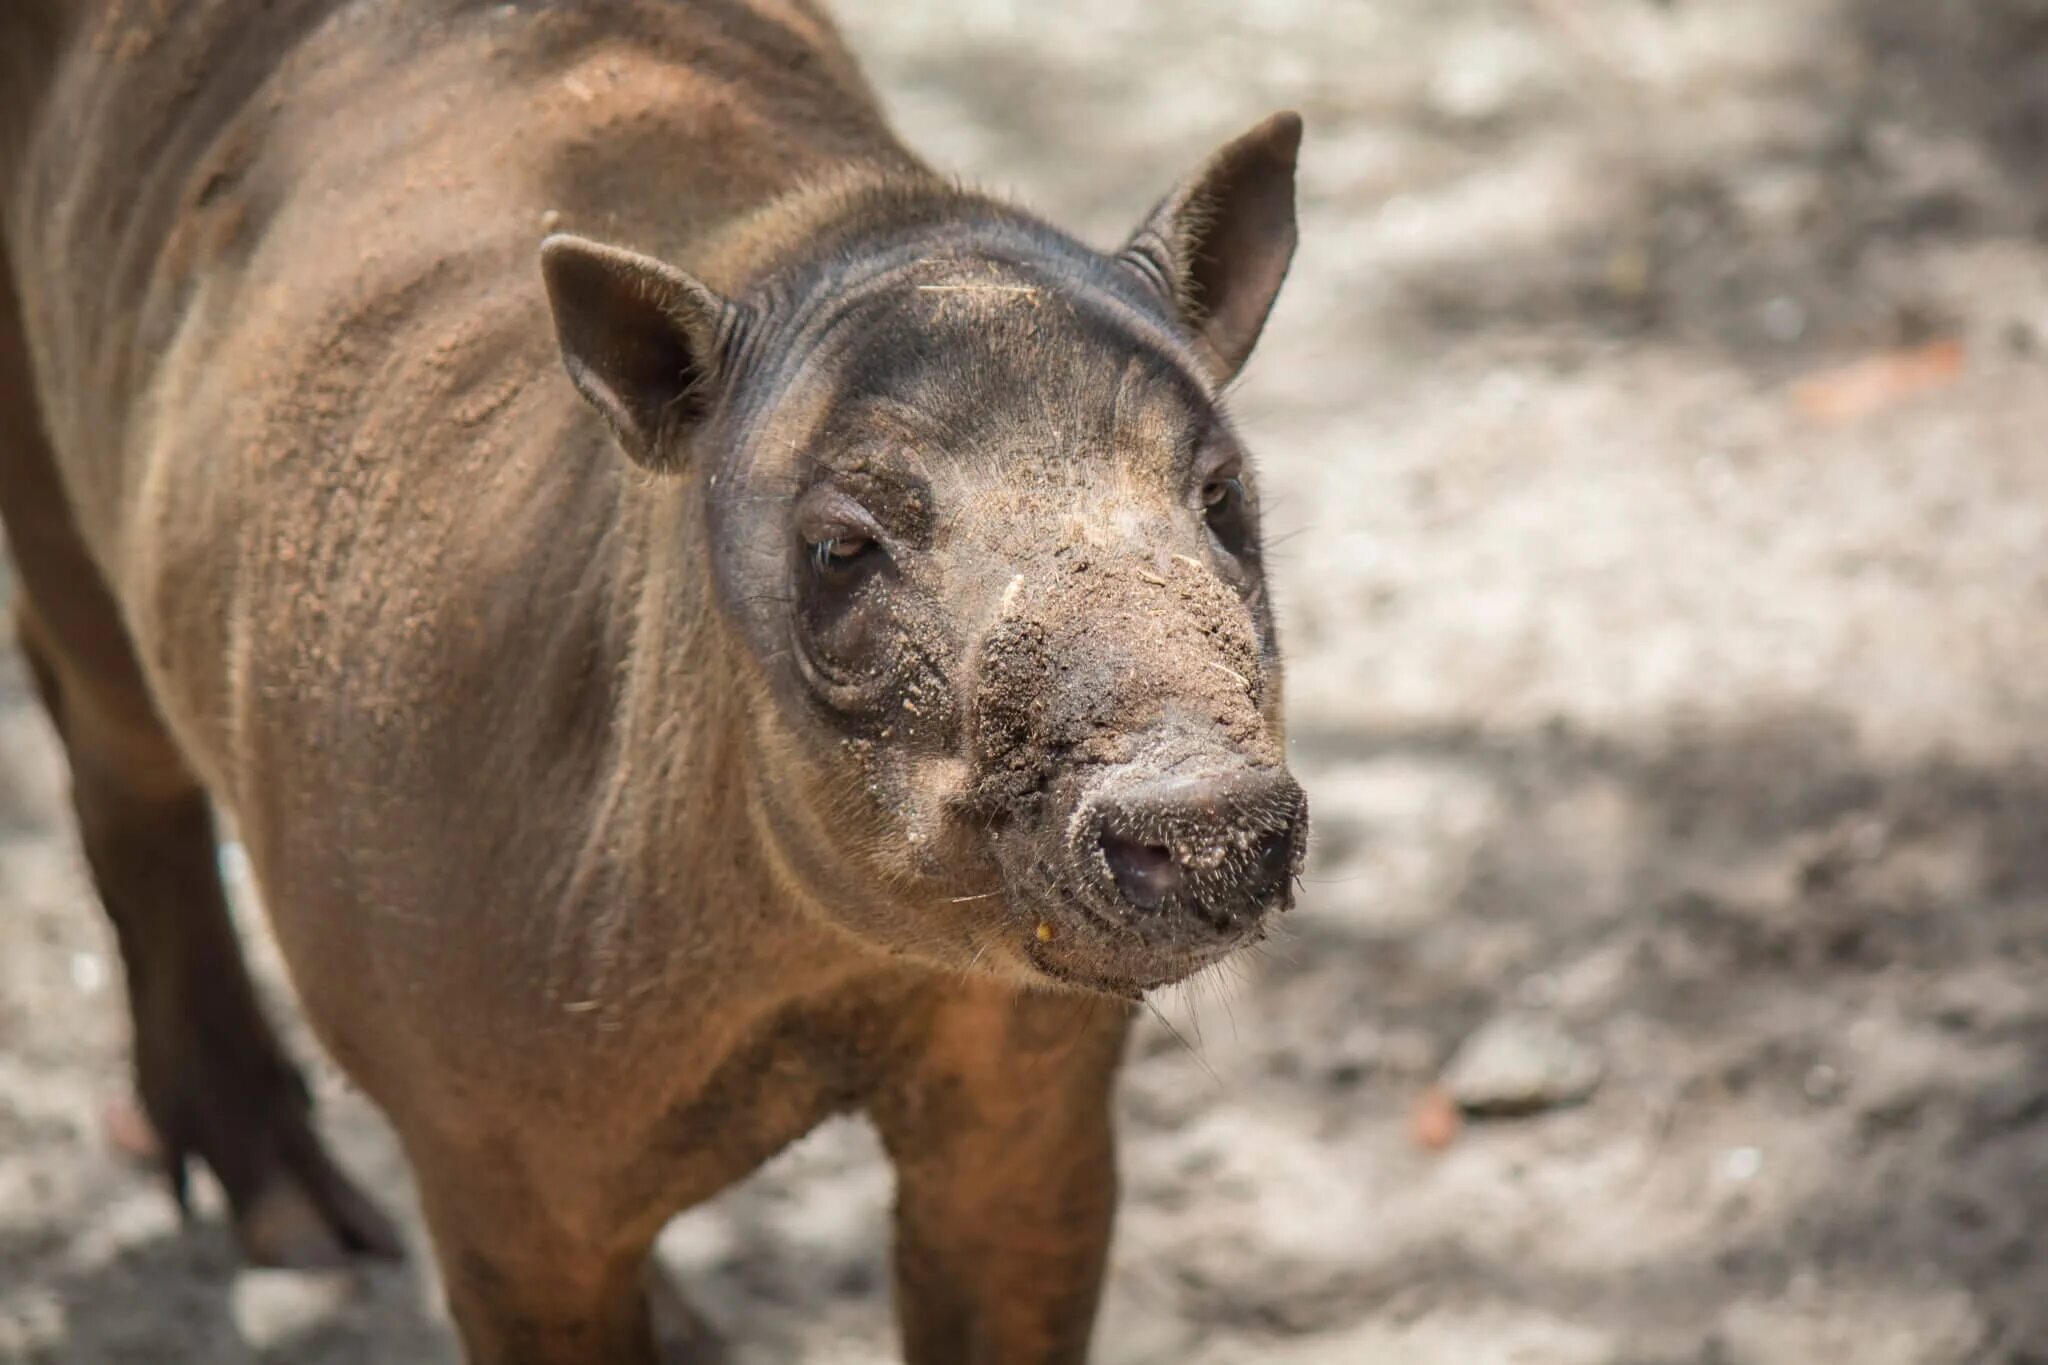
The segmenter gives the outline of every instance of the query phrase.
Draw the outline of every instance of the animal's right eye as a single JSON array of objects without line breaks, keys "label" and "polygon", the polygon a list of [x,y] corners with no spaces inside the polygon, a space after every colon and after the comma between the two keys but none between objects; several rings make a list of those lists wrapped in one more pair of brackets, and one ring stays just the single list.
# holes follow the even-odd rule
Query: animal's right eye
[{"label": "animal's right eye", "polygon": [[882,528],[861,502],[841,489],[823,483],[800,498],[794,522],[796,597],[803,648],[814,667],[837,685],[844,685],[880,666],[877,653],[888,618],[889,596],[885,574],[891,563]]},{"label": "animal's right eye", "polygon": [[862,562],[880,553],[880,547],[872,538],[852,531],[841,531],[810,542],[810,556],[814,569],[822,575],[829,576],[846,572]]},{"label": "animal's right eye", "polygon": [[828,589],[849,588],[888,561],[881,528],[862,502],[829,483],[812,488],[797,503],[794,530],[813,582]]}]

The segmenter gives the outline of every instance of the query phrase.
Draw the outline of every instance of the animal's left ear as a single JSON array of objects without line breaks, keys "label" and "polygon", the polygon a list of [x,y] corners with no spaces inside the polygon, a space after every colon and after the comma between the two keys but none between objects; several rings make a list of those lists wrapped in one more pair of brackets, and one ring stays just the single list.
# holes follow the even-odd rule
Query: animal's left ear
[{"label": "animal's left ear", "polygon": [[652,258],[566,234],[555,234],[541,244],[542,269],[565,365],[576,388],[606,421],[629,456],[643,466],[666,472],[678,471],[687,462],[689,430],[710,411],[730,377],[726,362],[743,319],[739,308],[683,272]]},{"label": "animal's left ear", "polygon": [[1138,273],[1177,310],[1201,342],[1207,364],[1219,384],[1235,376],[1252,351],[1285,276],[1296,245],[1295,171],[1303,124],[1296,112],[1276,113],[1213,154],[1203,166],[1168,195],[1124,247],[1119,258]]}]

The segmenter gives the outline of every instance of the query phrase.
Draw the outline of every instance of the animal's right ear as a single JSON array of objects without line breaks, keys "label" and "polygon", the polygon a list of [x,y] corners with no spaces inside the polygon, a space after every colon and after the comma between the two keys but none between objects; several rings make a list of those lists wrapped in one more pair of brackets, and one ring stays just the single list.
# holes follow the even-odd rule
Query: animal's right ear
[{"label": "animal's right ear", "polygon": [[687,431],[715,405],[742,318],[741,309],[689,276],[658,260],[570,235],[556,233],[541,244],[541,264],[565,367],[578,390],[605,420],[628,455],[642,466],[665,472],[678,470],[685,461]]}]

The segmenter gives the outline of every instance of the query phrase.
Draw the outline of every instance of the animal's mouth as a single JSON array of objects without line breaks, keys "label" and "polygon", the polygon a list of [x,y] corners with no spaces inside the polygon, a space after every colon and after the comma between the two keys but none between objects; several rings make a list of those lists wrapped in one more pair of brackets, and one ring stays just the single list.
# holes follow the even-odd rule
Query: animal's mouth
[{"label": "animal's mouth", "polygon": [[1141,1000],[1146,990],[1154,988],[1129,977],[1089,972],[1053,960],[1042,944],[1033,943],[1026,953],[1032,966],[1045,976],[1061,984],[1134,1002]]},{"label": "animal's mouth", "polygon": [[1153,947],[1124,941],[1104,915],[1090,907],[1075,918],[1085,920],[1085,929],[1062,931],[1045,920],[1039,933],[1027,946],[1026,957],[1034,968],[1053,982],[1135,1002],[1147,992],[1174,985],[1221,961],[1264,937],[1264,929],[1250,925],[1244,932],[1198,946]]}]

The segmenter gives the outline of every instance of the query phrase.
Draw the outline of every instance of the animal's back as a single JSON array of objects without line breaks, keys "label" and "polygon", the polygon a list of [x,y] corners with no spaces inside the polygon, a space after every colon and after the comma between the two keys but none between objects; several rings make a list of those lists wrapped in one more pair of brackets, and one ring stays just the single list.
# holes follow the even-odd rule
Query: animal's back
[{"label": "animal's back", "polygon": [[[220,0],[182,5],[111,0],[78,12],[38,105],[24,117],[5,215],[48,427],[87,543],[121,598],[177,728],[218,785],[232,787],[252,689],[344,683],[376,710],[376,660],[331,658],[383,633],[392,709],[422,702],[403,687],[464,684],[410,671],[403,633],[449,629],[464,596],[562,601],[589,582],[621,469],[560,373],[534,258],[549,228],[581,229],[689,260],[736,218],[793,185],[855,164],[905,161],[827,20],[804,0],[590,0],[553,4],[422,3],[418,0]],[[546,657],[548,624],[503,601],[458,623],[481,661],[507,637]],[[434,638],[421,648],[445,661],[462,642]]]}]

